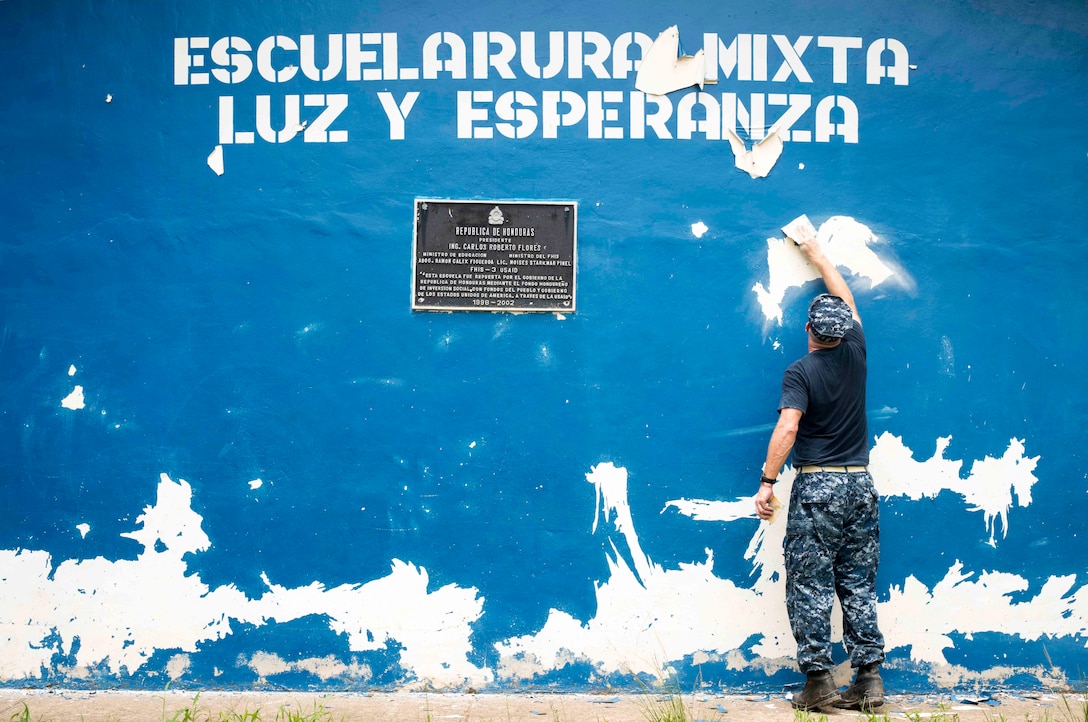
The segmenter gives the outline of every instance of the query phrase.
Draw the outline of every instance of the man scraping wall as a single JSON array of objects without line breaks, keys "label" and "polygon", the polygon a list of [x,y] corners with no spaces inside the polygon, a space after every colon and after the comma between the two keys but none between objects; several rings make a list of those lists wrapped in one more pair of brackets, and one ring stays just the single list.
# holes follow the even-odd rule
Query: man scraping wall
[{"label": "man scraping wall", "polygon": [[[818,295],[810,305],[807,324],[808,353],[787,367],[783,379],[778,421],[771,437],[755,503],[757,515],[767,521],[775,513],[773,487],[792,449],[796,476],[791,492],[784,545],[787,613],[798,648],[797,660],[807,684],[791,701],[795,708],[809,710],[833,707],[870,711],[883,705],[884,691],[879,668],[884,659],[884,638],[877,625],[875,584],[879,553],[878,496],[867,468],[869,456],[866,414],[866,343],[854,298],[842,275],[825,255],[809,223],[806,228],[790,236],[801,252],[819,272],[829,293]],[[831,614],[835,594],[840,598],[844,619],[844,643],[856,672],[853,684],[840,694],[832,679]]]}]

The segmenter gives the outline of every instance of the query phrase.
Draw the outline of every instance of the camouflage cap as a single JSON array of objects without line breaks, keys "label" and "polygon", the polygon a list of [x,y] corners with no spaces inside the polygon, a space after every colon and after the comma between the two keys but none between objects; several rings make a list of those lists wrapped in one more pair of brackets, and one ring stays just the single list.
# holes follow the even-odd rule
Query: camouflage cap
[{"label": "camouflage cap", "polygon": [[808,319],[811,329],[819,340],[833,340],[841,338],[853,327],[853,314],[849,305],[840,297],[829,294],[822,294],[814,298],[810,306]]}]

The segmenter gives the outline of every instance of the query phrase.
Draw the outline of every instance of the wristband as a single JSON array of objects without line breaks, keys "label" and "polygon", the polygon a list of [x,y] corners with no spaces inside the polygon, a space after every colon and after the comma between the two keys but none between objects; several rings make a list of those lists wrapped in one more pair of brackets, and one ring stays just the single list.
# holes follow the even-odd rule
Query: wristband
[{"label": "wristband", "polygon": [[771,479],[765,476],[761,475],[760,480],[761,484],[765,483],[773,486],[777,481],[777,479]]}]

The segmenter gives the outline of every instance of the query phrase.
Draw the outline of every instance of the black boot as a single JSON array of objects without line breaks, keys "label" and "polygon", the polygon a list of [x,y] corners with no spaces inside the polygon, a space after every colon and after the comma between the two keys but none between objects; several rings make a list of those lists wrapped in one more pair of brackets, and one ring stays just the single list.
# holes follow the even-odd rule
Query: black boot
[{"label": "black boot", "polygon": [[807,680],[805,686],[801,692],[792,697],[792,707],[803,710],[818,710],[822,708],[834,706],[839,699],[839,694],[829,671],[824,670],[807,674]]},{"label": "black boot", "polygon": [[884,705],[884,689],[882,679],[879,672],[879,662],[858,667],[854,683],[842,693],[839,701],[834,705],[840,708],[870,712]]}]

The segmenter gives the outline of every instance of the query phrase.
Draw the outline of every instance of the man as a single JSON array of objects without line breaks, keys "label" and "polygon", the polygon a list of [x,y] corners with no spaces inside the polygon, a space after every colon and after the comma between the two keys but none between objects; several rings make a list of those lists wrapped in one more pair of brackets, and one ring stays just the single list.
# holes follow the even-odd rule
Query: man
[{"label": "man", "polygon": [[[797,662],[807,679],[804,689],[793,697],[793,707],[810,710],[832,706],[869,711],[883,705],[884,691],[879,668],[884,659],[884,639],[877,626],[875,582],[879,553],[878,498],[868,470],[868,433],[865,413],[866,345],[854,299],[842,276],[826,256],[811,231],[794,240],[803,255],[819,271],[829,293],[817,296],[810,306],[807,326],[808,354],[790,365],[784,374],[778,420],[770,440],[755,505],[758,516],[766,521],[772,517],[773,486],[792,449],[796,477],[791,491],[785,542],[786,602],[792,631],[798,645]],[[845,616],[843,640],[856,673],[854,683],[840,695],[831,677],[831,610],[837,593]]]}]

